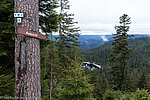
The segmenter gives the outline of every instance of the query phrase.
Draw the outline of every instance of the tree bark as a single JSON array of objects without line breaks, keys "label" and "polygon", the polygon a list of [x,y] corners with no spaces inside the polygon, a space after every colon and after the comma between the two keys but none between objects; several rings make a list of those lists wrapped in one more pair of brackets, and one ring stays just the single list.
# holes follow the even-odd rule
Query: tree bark
[{"label": "tree bark", "polygon": [[41,100],[41,96],[40,73],[40,44],[39,39],[34,38],[25,36],[17,33],[17,29],[19,28],[23,28],[34,32],[39,32],[39,17],[38,12],[39,14],[38,0],[14,0],[15,2],[15,12],[17,12],[19,11],[24,13],[26,17],[22,18],[22,24],[20,24],[20,25],[15,22],[15,98],[18,100],[22,99],[29,100]]}]

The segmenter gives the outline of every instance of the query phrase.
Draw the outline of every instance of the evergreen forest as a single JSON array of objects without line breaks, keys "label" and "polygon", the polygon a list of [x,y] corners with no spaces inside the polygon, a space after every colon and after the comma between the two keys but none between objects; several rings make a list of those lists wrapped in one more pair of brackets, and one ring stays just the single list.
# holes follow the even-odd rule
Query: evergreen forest
[{"label": "evergreen forest", "polygon": [[[48,40],[40,40],[40,46],[41,88],[41,100],[150,100],[150,47],[150,37],[132,38],[134,36],[128,34],[132,20],[133,19],[126,14],[120,15],[119,24],[118,26],[115,26],[116,34],[112,34],[114,39],[98,47],[86,50],[82,50],[82,43],[78,41],[81,34],[78,26],[78,22],[74,21],[74,14],[70,13],[69,11],[71,8],[69,4],[69,0],[39,0],[39,27],[42,32],[46,34]],[[14,0],[1,0],[0,3],[0,99],[3,99],[5,97],[15,97],[15,66],[14,61],[15,39],[15,30],[13,12],[14,14]],[[96,68],[92,70],[87,67],[83,67],[82,64],[84,61],[95,62],[101,66],[101,68]],[[58,37],[54,37],[54,33],[58,33]],[[59,8],[59,11],[55,10]]]}]

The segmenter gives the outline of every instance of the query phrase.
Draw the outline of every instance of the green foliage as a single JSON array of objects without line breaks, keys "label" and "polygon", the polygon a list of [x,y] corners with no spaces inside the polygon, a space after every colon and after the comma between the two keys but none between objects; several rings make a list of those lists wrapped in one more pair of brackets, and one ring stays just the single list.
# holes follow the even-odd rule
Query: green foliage
[{"label": "green foliage", "polygon": [[[134,99],[133,94],[131,93],[124,93],[124,94],[120,91],[107,90],[104,95],[103,98],[103,100],[142,100],[140,99]],[[145,99],[144,98],[144,100],[145,100]],[[147,99],[146,98],[146,100],[147,100]]]},{"label": "green foliage", "polygon": [[57,7],[58,9],[58,0],[39,0],[39,9],[40,13],[39,18],[40,29],[44,32],[48,34],[46,35],[52,34],[52,32],[56,32],[58,27],[58,15],[56,11],[55,10]]},{"label": "green foliage", "polygon": [[[8,73],[10,74],[1,74],[0,77],[0,96],[6,96],[6,97],[10,96],[14,97],[14,85],[15,87],[14,81],[15,83],[14,74],[12,73]],[[0,71],[1,69],[3,67],[0,67]]]},{"label": "green foliage", "polygon": [[[58,29],[58,15],[56,11],[56,8],[58,8],[58,0],[39,0],[39,13],[40,11],[39,16],[39,25],[42,32],[46,33],[47,39],[51,40],[52,41],[51,39],[50,39],[54,32],[56,32]],[[45,46],[49,45],[49,41],[41,40],[40,41],[40,45],[41,49]]]},{"label": "green foliage", "polygon": [[[52,90],[52,98],[55,98],[56,96],[56,91],[57,83],[60,79],[61,74],[59,69],[58,62],[58,58],[56,53],[56,49],[52,47],[56,44],[55,43],[53,40],[53,42],[51,41],[48,46],[42,49],[41,54],[41,79],[42,99],[45,100],[47,97],[49,100],[50,96],[50,88],[54,88]],[[51,83],[52,81],[52,86],[50,85]],[[52,77],[51,75],[52,73]]]},{"label": "green foliage", "polygon": [[78,66],[75,71],[75,69],[70,69],[69,72],[70,74],[65,76],[61,82],[60,82],[58,90],[58,100],[95,100],[92,97],[93,85],[89,84],[88,82],[88,78],[87,76],[83,76],[82,70],[80,66]]},{"label": "green foliage", "polygon": [[147,89],[150,90],[150,80],[149,82],[150,78],[150,74],[148,74],[147,77]]},{"label": "green foliage", "polygon": [[[41,73],[42,91],[42,99],[47,99],[47,98],[51,99],[55,99],[57,90],[56,90],[58,83],[62,80],[61,78],[67,73],[68,66],[74,66],[70,64],[73,63],[74,59],[74,52],[77,47],[79,42],[78,41],[79,34],[76,32],[78,32],[77,28],[74,27],[74,24],[77,22],[73,22],[73,17],[72,19],[73,14],[68,14],[66,10],[69,10],[68,0],[59,0],[61,1],[55,0],[40,0],[40,27],[42,31],[46,33],[49,40],[45,41],[40,41],[42,42],[41,59],[41,67],[42,75]],[[53,32],[57,32],[55,31],[59,30],[59,37],[55,39],[57,40],[52,40],[53,34]],[[61,11],[59,15],[57,14],[55,10],[58,7],[60,7]]]},{"label": "green foliage", "polygon": [[79,31],[80,31],[78,27],[75,27],[75,24],[78,22],[74,22],[74,17],[73,19],[74,14],[68,14],[68,10],[70,9],[69,0],[60,0],[60,6],[59,23],[59,36],[57,40],[58,40],[58,53],[60,65],[61,66],[64,68],[71,65],[71,63],[74,58],[74,52],[75,50],[79,50],[78,47],[80,42],[78,42],[79,35]]},{"label": "green foliage", "polygon": [[105,92],[108,87],[108,81],[105,74],[102,69],[97,69],[91,70],[85,67],[84,70],[85,75],[91,76],[89,78],[89,83],[94,85],[93,96],[96,100],[102,100],[102,98]]},{"label": "green foliage", "polygon": [[120,98],[119,100],[132,100],[132,95],[130,94],[123,94]]},{"label": "green foliage", "polygon": [[[105,60],[109,57],[108,55],[111,49],[111,43],[108,43],[100,47],[96,48],[90,50],[85,53],[89,61],[95,61],[107,67],[102,70],[104,74],[99,74],[99,71],[86,71],[89,73],[86,75],[91,75],[90,78],[86,76],[82,69],[80,65],[74,68],[74,66],[82,60],[81,55],[77,53],[77,58],[81,60],[79,61],[74,60],[74,56],[75,56],[74,52],[79,50],[78,48],[79,44],[78,40],[79,34],[79,28],[73,26],[78,22],[74,22],[73,14],[68,14],[67,10],[69,10],[68,0],[60,0],[61,4],[58,0],[39,0],[40,22],[40,29],[47,34],[48,39],[47,41],[41,40],[41,84],[42,88],[41,90],[42,96],[42,100],[93,100],[93,97],[98,100],[102,100],[102,95],[104,100],[148,100],[150,99],[148,91],[143,89],[141,90],[138,89],[136,92],[131,95],[129,94],[123,94],[122,92],[118,91],[109,90],[105,91],[108,86],[108,82],[107,79],[109,75],[106,70],[110,70],[107,66],[108,61]],[[13,16],[14,8],[14,0],[1,0],[0,5],[0,65],[1,66],[0,71],[0,96],[10,96],[14,97],[14,69],[14,20]],[[112,54],[118,55],[111,61],[118,61],[122,59],[121,66],[125,65],[129,62],[129,66],[133,67],[141,67],[145,66],[149,66],[149,59],[150,54],[149,49],[149,38],[142,38],[131,40],[129,40],[129,47],[133,48],[132,54],[129,55],[130,59],[128,60],[127,56],[123,57],[124,54],[128,54],[130,50],[127,45],[128,45],[127,37],[131,37],[125,33],[129,30],[129,27],[123,26],[126,24],[130,24],[129,19],[125,20],[129,16],[125,15],[120,18],[120,22],[121,26],[117,26],[116,29],[118,36],[114,37],[116,41],[112,43],[117,46],[112,49],[115,49]],[[148,83],[146,79],[148,75],[143,74],[136,77],[133,74],[133,82],[140,82],[135,84],[140,88],[144,88],[147,83]],[[125,78],[120,77],[121,80],[120,83],[124,78],[123,82],[127,84],[122,85],[121,89],[125,87],[126,90],[130,90],[132,86],[131,78],[127,74]],[[59,29],[59,36],[54,42],[52,39],[53,32],[57,32]],[[55,10],[60,4],[61,11],[59,16]],[[114,75],[121,75],[122,69],[117,68],[116,73],[118,73]],[[50,99],[50,90],[52,87],[52,96]],[[120,54],[116,54],[118,50],[119,47]]]},{"label": "green foliage", "polygon": [[148,91],[144,89],[139,90],[141,89],[137,89],[135,93],[133,93],[133,98],[130,100],[150,100],[150,95]]},{"label": "green foliage", "polygon": [[14,72],[14,41],[14,22],[13,18],[14,8],[14,1],[12,0],[1,0],[0,3],[0,96],[10,96],[14,97],[14,83],[15,79],[14,78],[15,76],[13,72]]},{"label": "green foliage", "polygon": [[119,91],[115,91],[108,89],[105,93],[103,97],[103,100],[120,100],[120,98],[122,95],[123,94]]},{"label": "green foliage", "polygon": [[105,59],[108,59],[110,51],[111,47],[110,49],[111,43],[112,42],[109,42],[101,46],[94,48],[88,50],[84,52],[82,52],[85,56],[87,61],[94,62],[95,62],[101,65],[102,66],[106,66],[108,62],[109,61]]},{"label": "green foliage", "polygon": [[107,90],[104,95],[103,98],[103,100],[115,100],[116,98],[113,91],[111,90]]},{"label": "green foliage", "polygon": [[[42,95],[41,99],[44,100],[48,100],[53,98],[51,97],[55,97],[56,93],[55,92],[55,88],[56,88],[54,80],[58,78],[54,76],[58,76],[59,78],[58,72],[59,74],[58,68],[56,63],[58,63],[56,57],[57,59],[56,51],[57,51],[55,46],[57,41],[53,40],[52,41],[53,33],[57,31],[58,27],[58,15],[56,11],[56,8],[58,8],[58,0],[39,0],[39,9],[40,13],[39,14],[39,22],[40,28],[42,31],[42,32],[46,33],[47,37],[47,40],[40,40],[41,44],[40,47],[41,45],[41,93]],[[53,69],[53,71],[50,70]],[[52,82],[52,87],[51,85]],[[52,77],[51,75],[52,73]],[[52,88],[54,89],[51,89]]]},{"label": "green foliage", "polygon": [[147,88],[147,81],[146,76],[146,72],[143,72],[139,80],[138,84],[138,88],[142,89],[143,88]]},{"label": "green foliage", "polygon": [[104,100],[150,100],[150,95],[148,91],[144,89],[139,90],[141,89],[137,89],[136,92],[132,93],[126,93],[124,94],[119,91],[108,90],[106,91],[104,96],[103,99]]},{"label": "green foliage", "polygon": [[[46,33],[49,40],[47,41],[41,40],[41,77],[42,95],[42,99],[49,99],[50,97],[50,83],[51,83],[50,79],[53,78],[52,80],[53,84],[53,88],[52,92],[54,93],[51,95],[55,97],[56,93],[56,89],[58,82],[60,79],[63,72],[61,68],[62,66],[58,67],[56,66],[60,63],[59,62],[58,58],[62,59],[62,65],[65,64],[63,61],[67,61],[68,64],[70,64],[74,54],[72,54],[77,46],[79,46],[78,44],[78,40],[79,34],[72,34],[78,32],[78,28],[73,27],[76,22],[73,22],[73,18],[71,18],[72,14],[68,14],[64,13],[63,15],[59,16],[55,10],[58,6],[58,0],[39,0],[39,9],[40,13],[39,19],[40,27],[41,31]],[[2,68],[0,71],[0,87],[0,95],[14,96],[14,75],[12,74],[14,71],[14,20],[13,16],[14,10],[14,1],[12,0],[1,0],[0,5],[0,18],[1,16],[0,23],[0,66],[2,66]],[[58,44],[56,47],[56,41],[51,41],[53,40],[49,37],[52,37],[52,33],[57,31],[59,22],[60,20],[58,19],[61,19],[62,25],[61,29],[66,31],[62,31],[65,33],[60,37],[65,37],[63,38],[64,40],[61,44],[59,44],[66,48],[63,48],[58,50]],[[51,74],[50,70],[52,66],[53,63],[53,77],[50,76]],[[61,57],[58,57],[57,53],[63,55],[65,55]],[[64,4],[65,2],[65,0],[64,0]]]},{"label": "green foliage", "polygon": [[11,72],[14,68],[14,45],[15,47],[14,42],[14,22],[13,18],[14,8],[14,1],[12,0],[1,0],[0,5],[0,66],[3,66],[3,69],[6,69],[2,71],[4,72],[0,72],[1,73],[7,73]]},{"label": "green foliage", "polygon": [[[150,66],[149,62],[150,50],[149,51],[150,47],[150,38],[148,37],[141,37],[143,38],[130,39],[128,40],[128,44],[130,48],[134,48],[133,49],[130,53],[129,55],[129,59],[127,60],[128,64],[128,66],[135,69],[135,68],[139,68],[141,69],[142,67],[146,67],[147,71],[149,71],[149,64]],[[105,60],[109,58],[109,54],[111,49],[111,45],[112,41],[110,42],[109,42],[101,46],[88,50],[84,52],[83,53],[88,61],[93,62],[99,63],[100,65],[105,67],[106,66],[107,68],[108,60]]]},{"label": "green foliage", "polygon": [[43,79],[42,77],[41,85],[42,89],[41,87],[41,99],[44,100],[49,100],[49,79]]},{"label": "green foliage", "polygon": [[130,21],[130,17],[128,15],[124,14],[120,17],[120,24],[122,25],[115,27],[117,34],[113,34],[115,39],[112,43],[112,49],[110,53],[109,62],[110,60],[110,65],[112,69],[111,72],[112,76],[111,80],[112,79],[113,88],[117,90],[121,90],[126,91],[126,89],[128,85],[128,78],[130,78],[126,76],[128,76],[128,72],[127,61],[130,49],[128,46],[128,37],[132,37],[126,33],[129,31],[129,26],[126,26],[131,23]]}]

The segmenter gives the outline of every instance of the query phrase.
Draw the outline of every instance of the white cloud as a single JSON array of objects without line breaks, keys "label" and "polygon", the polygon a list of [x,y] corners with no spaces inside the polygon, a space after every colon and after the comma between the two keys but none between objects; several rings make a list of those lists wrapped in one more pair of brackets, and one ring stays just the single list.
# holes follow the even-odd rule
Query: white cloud
[{"label": "white cloud", "polygon": [[75,20],[79,22],[79,25],[82,31],[80,32],[85,34],[92,33],[94,34],[99,33],[112,33],[116,30],[114,30],[114,26],[119,24],[119,18],[123,13],[128,14],[131,18],[132,23],[130,28],[130,32],[133,33],[150,33],[150,15],[149,10],[150,8],[149,3],[150,5],[150,0],[70,0],[70,6],[71,4],[70,12],[74,13],[75,15]]}]

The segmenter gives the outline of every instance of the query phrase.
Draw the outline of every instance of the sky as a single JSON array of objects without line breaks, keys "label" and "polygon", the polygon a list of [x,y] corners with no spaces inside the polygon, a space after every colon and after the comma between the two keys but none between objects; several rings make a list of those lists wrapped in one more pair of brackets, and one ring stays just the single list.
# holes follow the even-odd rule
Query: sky
[{"label": "sky", "polygon": [[115,25],[119,25],[119,17],[125,14],[129,15],[130,18],[131,16],[131,21],[132,23],[130,25],[129,33],[138,34],[149,34],[150,32],[150,0],[68,0],[71,2],[68,4],[72,5],[70,7],[70,11],[68,11],[76,15],[74,17],[78,24],[75,26],[79,26],[81,30],[81,34],[83,35],[87,35],[106,34],[110,34],[115,33],[115,28],[114,30]]}]

